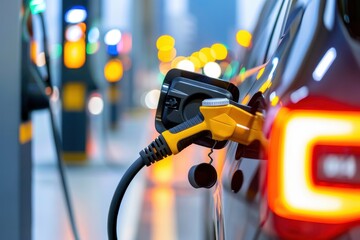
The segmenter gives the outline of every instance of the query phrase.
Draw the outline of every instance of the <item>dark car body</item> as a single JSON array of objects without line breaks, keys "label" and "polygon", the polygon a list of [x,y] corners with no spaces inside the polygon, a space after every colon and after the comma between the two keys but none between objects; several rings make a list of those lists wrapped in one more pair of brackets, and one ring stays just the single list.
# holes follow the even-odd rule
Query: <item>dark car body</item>
[{"label": "dark car body", "polygon": [[[239,84],[240,96],[239,102],[243,104],[257,105],[258,111],[263,111],[265,118],[264,134],[269,141],[268,147],[261,147],[256,143],[246,146],[233,142],[228,145],[221,173],[221,178],[214,191],[214,208],[215,234],[217,239],[357,239],[360,235],[358,225],[360,218],[360,129],[357,124],[360,114],[360,49],[359,34],[360,4],[349,0],[306,0],[288,1],[269,0],[265,2],[254,32],[252,45],[239,64],[248,69],[264,64],[264,68],[258,73],[247,78]],[[343,123],[349,128],[342,130]]]}]

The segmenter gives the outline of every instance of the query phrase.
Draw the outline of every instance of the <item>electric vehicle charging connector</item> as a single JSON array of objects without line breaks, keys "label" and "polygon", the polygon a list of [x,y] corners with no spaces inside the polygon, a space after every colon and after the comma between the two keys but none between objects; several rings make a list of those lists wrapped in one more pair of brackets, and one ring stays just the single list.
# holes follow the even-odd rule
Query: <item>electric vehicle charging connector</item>
[{"label": "electric vehicle charging connector", "polygon": [[154,141],[146,148],[140,152],[141,157],[143,158],[147,166],[164,158],[169,155],[178,153],[191,144],[197,139],[205,135],[210,135],[212,139],[217,141],[230,140],[240,143],[244,145],[248,145],[255,141],[259,141],[262,147],[267,148],[267,140],[264,136],[262,130],[264,122],[263,114],[259,112],[251,113],[251,108],[238,104],[227,99],[223,99],[219,104],[212,104],[220,99],[208,99],[203,101],[203,106],[200,106],[200,113],[193,118],[175,127],[165,131]]},{"label": "electric vehicle charging connector", "polygon": [[245,145],[249,145],[255,141],[259,141],[263,148],[267,148],[268,142],[262,131],[264,123],[264,117],[262,113],[253,111],[251,107],[240,105],[227,99],[208,99],[203,101],[203,105],[200,108],[200,113],[193,118],[175,127],[165,131],[143,150],[139,153],[140,157],[129,167],[120,181],[116,189],[110,205],[108,217],[108,239],[111,240],[117,239],[116,228],[117,230],[117,218],[122,200],[127,188],[134,177],[144,166],[148,166],[170,155],[179,153],[185,148],[196,141],[199,138],[210,134],[211,138],[216,141],[231,140]]}]

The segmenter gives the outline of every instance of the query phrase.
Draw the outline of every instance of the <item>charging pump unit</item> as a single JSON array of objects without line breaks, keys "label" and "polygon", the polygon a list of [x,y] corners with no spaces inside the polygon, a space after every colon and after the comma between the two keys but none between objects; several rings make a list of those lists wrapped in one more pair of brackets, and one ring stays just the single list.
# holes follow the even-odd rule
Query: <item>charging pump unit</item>
[{"label": "charging pump unit", "polygon": [[[169,71],[165,78],[161,93],[156,116],[156,128],[161,134],[156,139],[140,152],[140,156],[127,170],[116,188],[110,207],[108,217],[108,240],[117,239],[116,229],[118,212],[124,195],[128,186],[137,173],[145,166],[149,166],[161,160],[170,155],[179,153],[185,148],[193,143],[212,148],[221,148],[225,146],[227,140],[231,140],[247,146],[257,140],[263,148],[267,148],[267,140],[264,136],[262,130],[264,122],[263,114],[255,108],[238,104],[239,92],[235,85],[218,79],[214,79],[200,74],[174,69]],[[192,186],[210,188],[216,183],[216,172],[213,166],[205,162],[191,168],[189,172],[189,180]]]}]

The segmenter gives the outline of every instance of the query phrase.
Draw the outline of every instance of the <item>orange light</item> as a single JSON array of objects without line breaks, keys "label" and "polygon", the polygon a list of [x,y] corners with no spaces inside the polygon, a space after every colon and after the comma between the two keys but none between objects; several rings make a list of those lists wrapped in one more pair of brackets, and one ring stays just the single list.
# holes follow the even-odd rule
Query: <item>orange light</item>
[{"label": "orange light", "polygon": [[154,183],[161,184],[170,184],[172,180],[173,174],[173,166],[172,162],[173,160],[172,156],[169,156],[154,166],[151,172],[151,179]]},{"label": "orange light", "polygon": [[167,63],[161,62],[159,65],[159,71],[164,75],[168,74],[167,73],[171,68],[171,63]]},{"label": "orange light", "polygon": [[269,207],[278,215],[282,217],[304,221],[327,223],[344,223],[360,219],[360,188],[342,188],[334,186],[322,186],[315,184],[312,175],[312,164],[314,145],[323,144],[335,146],[360,146],[359,135],[360,137],[360,113],[306,110],[291,110],[282,107],[278,113],[271,132],[269,144],[269,153],[268,196]]},{"label": "orange light", "polygon": [[67,68],[74,69],[80,68],[85,64],[86,58],[86,45],[85,41],[82,37],[81,39],[75,42],[66,41],[64,45],[64,64]]},{"label": "orange light", "polygon": [[31,42],[30,49],[30,57],[33,63],[36,63],[38,54],[38,45],[36,41],[32,40]]},{"label": "orange light", "polygon": [[122,80],[121,79],[123,75],[123,66],[122,62],[118,59],[112,59],[108,61],[104,68],[104,75],[106,80],[110,82],[116,82],[120,80]]},{"label": "orange light", "polygon": [[252,38],[252,36],[250,32],[245,30],[239,30],[236,35],[236,39],[239,45],[246,48],[250,47]]}]

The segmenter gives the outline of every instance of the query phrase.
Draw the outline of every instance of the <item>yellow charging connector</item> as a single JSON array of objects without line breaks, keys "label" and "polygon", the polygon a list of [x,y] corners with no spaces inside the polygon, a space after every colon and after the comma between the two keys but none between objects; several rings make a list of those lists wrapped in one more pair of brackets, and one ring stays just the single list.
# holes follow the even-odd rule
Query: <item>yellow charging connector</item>
[{"label": "yellow charging connector", "polygon": [[203,106],[200,107],[200,114],[194,118],[169,130],[165,131],[161,134],[171,150],[172,154],[176,154],[193,142],[192,140],[200,133],[210,133],[212,139],[217,141],[230,140],[246,145],[248,145],[257,139],[260,142],[262,146],[266,148],[267,144],[267,140],[263,134],[262,129],[264,122],[264,118],[262,113],[258,112],[254,114],[234,103],[230,103],[229,99],[209,99],[203,101]]}]

